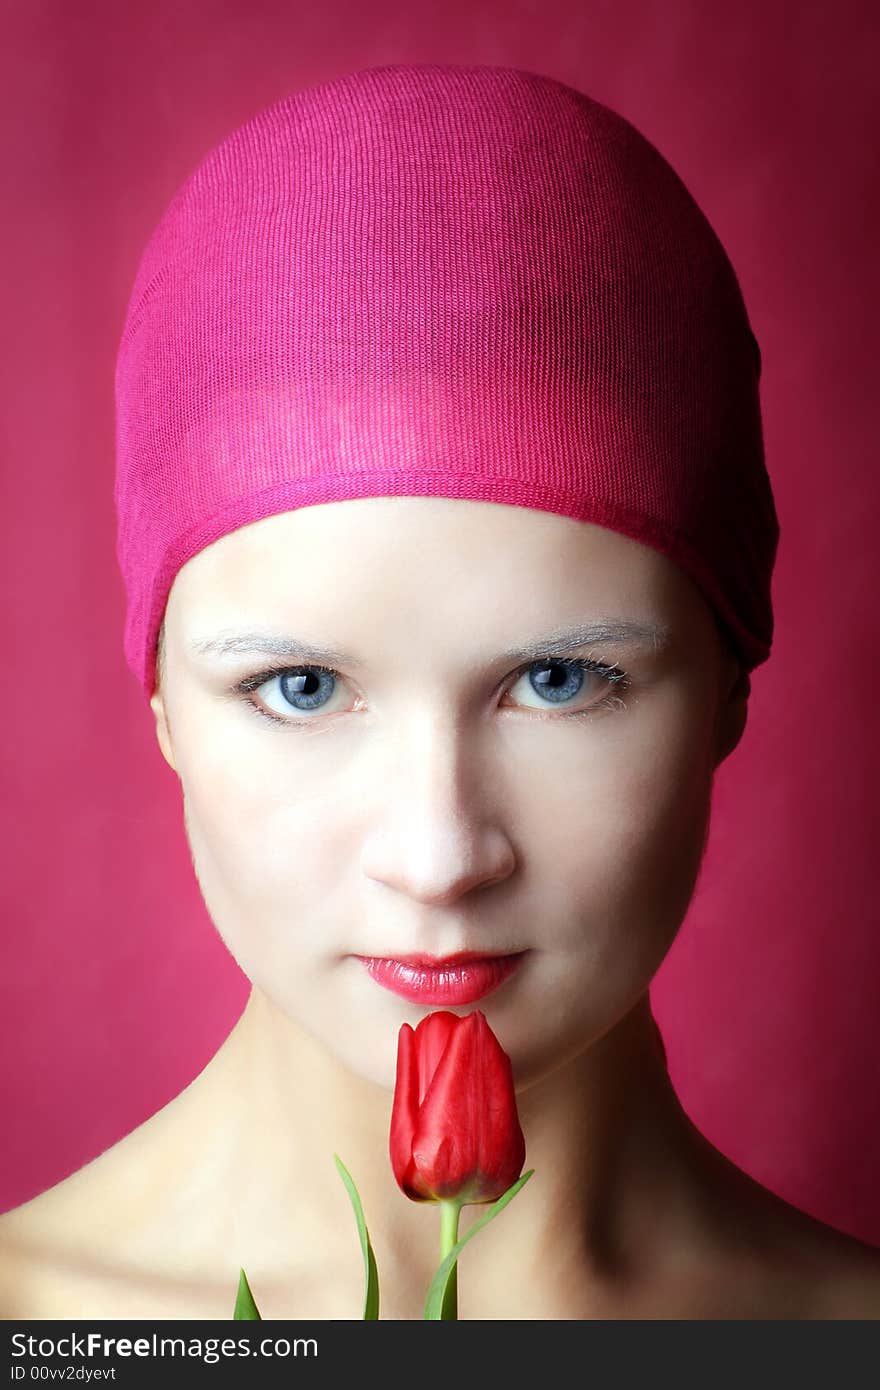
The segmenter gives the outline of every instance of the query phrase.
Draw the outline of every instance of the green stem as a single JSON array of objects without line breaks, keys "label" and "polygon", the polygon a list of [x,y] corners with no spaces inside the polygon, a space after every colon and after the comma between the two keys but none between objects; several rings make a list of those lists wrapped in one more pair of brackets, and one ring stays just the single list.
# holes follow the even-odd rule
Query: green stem
[{"label": "green stem", "polygon": [[[441,1200],[439,1204],[441,1216],[441,1247],[440,1256],[441,1262],[449,1253],[458,1240],[458,1227],[462,1203],[455,1200]],[[446,1287],[441,1316],[442,1320],[457,1320],[457,1263],[452,1270]]]}]

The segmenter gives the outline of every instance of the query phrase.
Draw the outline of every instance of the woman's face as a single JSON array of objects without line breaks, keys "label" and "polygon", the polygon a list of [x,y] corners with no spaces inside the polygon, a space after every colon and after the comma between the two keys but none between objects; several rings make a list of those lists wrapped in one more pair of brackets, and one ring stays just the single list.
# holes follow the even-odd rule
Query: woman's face
[{"label": "woman's face", "polygon": [[[643,994],[671,944],[692,896],[706,838],[713,771],[741,734],[746,703],[703,597],[676,566],[657,552],[599,526],[521,507],[444,498],[392,497],[311,506],[262,520],[225,536],[190,560],[176,576],[165,616],[165,678],[153,701],[161,750],[179,775],[193,863],[211,919],[245,974],[277,1007],[359,1075],[393,1088],[398,1030],[441,1005],[409,1002],[376,982],[359,957],[525,953],[516,974],[471,1006],[482,1009],[511,1058],[520,1089],[576,1055],[617,1024]],[[584,637],[548,663],[549,639],[569,628],[634,624],[642,633]],[[280,655],[256,651],[248,633],[303,645]]]}]

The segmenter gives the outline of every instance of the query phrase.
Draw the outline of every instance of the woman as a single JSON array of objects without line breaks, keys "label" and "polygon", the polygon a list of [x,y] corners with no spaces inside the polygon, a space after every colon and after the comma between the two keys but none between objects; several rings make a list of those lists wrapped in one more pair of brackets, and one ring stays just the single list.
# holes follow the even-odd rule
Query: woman
[{"label": "woman", "polygon": [[[758,390],[760,359],[731,266],[706,220],[662,156],[622,118],[558,81],[510,68],[391,65],[301,92],[260,114],[211,153],[170,204],[144,255],[132,294],[117,369],[119,558],[129,597],[125,655],[148,696],[162,753],[179,779],[192,862],[213,923],[254,986],[243,1015],[212,1061],[177,1099],[81,1171],[0,1220],[9,1281],[6,1317],[229,1317],[242,1264],[265,1318],[359,1318],[363,1276],[347,1197],[331,1159],[338,1152],[358,1182],[379,1266],[383,1318],[418,1319],[437,1260],[437,1223],[396,1188],[386,1150],[398,1030],[436,1008],[482,1009],[511,1059],[532,1181],[468,1250],[459,1281],[460,1318],[872,1318],[880,1315],[880,1252],[807,1217],[736,1169],[693,1127],[672,1089],[647,992],[689,906],[708,833],[713,774],[745,730],[751,671],[770,655],[770,584],[779,530],[763,457]],[[465,1207],[461,1234],[481,1212]]]}]

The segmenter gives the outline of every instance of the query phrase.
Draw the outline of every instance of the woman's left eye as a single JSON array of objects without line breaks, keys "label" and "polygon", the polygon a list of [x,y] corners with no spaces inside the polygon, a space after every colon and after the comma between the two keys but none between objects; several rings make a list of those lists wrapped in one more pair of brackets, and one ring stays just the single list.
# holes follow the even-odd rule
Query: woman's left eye
[{"label": "woman's left eye", "polygon": [[598,702],[594,699],[582,712],[593,712],[607,703],[626,686],[626,674],[618,667],[614,667],[586,658],[546,658],[529,664],[520,680],[516,681],[513,688],[522,682],[528,682],[528,692],[553,705],[567,705],[582,694],[589,697],[591,689],[588,677],[593,676],[592,691],[605,685],[604,698]]},{"label": "woman's left eye", "polygon": [[[591,658],[559,658],[552,657],[532,661],[515,673],[510,690],[527,683],[526,696],[533,696],[536,702],[530,705],[526,699],[524,707],[542,709],[566,706],[575,702],[592,675],[602,697],[565,713],[576,714],[591,714],[610,705],[624,706],[620,696],[629,686],[629,677],[620,667],[608,665]],[[302,665],[297,667],[268,670],[247,677],[233,687],[233,693],[244,696],[255,712],[278,723],[293,725],[312,722],[308,717],[290,718],[290,714],[302,716],[311,711],[326,712],[341,687],[341,681],[337,672],[322,665]],[[261,694],[262,704],[250,697],[274,683],[279,696],[279,704],[267,706],[266,693]]]}]

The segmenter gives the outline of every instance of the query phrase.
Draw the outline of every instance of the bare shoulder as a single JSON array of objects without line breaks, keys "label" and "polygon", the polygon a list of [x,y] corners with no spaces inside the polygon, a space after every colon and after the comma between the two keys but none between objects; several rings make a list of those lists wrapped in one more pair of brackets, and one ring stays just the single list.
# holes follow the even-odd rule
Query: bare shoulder
[{"label": "bare shoulder", "polygon": [[159,1283],[170,1253],[178,1263],[183,1279],[189,1276],[190,1251],[180,1245],[188,1202],[192,1206],[196,1174],[183,1162],[173,1103],[159,1112],[52,1187],[0,1215],[0,1317],[72,1317],[104,1307],[109,1317],[127,1315],[111,1312],[110,1290],[121,1291],[133,1307],[143,1291]]},{"label": "bare shoulder", "polygon": [[791,1223],[795,1231],[791,1247],[793,1258],[802,1268],[806,1293],[812,1308],[810,1316],[820,1319],[880,1320],[880,1249],[814,1219],[798,1210]]},{"label": "bare shoulder", "polygon": [[65,1310],[88,1296],[91,1308],[109,1306],[108,1289],[128,1290],[129,1300],[170,1280],[190,1287],[200,1274],[212,1269],[211,1226],[206,1212],[217,1213],[225,1160],[236,1139],[223,1129],[224,1110],[212,1087],[223,1053],[222,1047],[205,1068],[178,1094],[139,1125],[54,1186],[0,1216],[0,1316],[75,1317]]},{"label": "bare shoulder", "polygon": [[693,1302],[711,1310],[700,1316],[771,1319],[880,1319],[880,1249],[803,1211],[740,1168],[694,1126],[690,1126],[695,1155],[695,1189],[699,1194],[695,1268],[700,1274]]},{"label": "bare shoulder", "polygon": [[723,1231],[723,1243],[741,1285],[752,1284],[754,1306],[767,1309],[763,1316],[785,1319],[880,1319],[880,1248],[847,1234],[805,1212],[763,1186],[715,1151],[714,1199],[716,1231]]},{"label": "bare shoulder", "polygon": [[[118,1251],[128,1245],[131,1232],[120,1219],[127,1206],[120,1199],[126,1183],[134,1176],[127,1158],[137,1146],[121,1140],[48,1189],[0,1215],[0,1318],[52,1316],[58,1291],[89,1278],[98,1278],[115,1242]],[[137,1202],[127,1209],[137,1211]]]},{"label": "bare shoulder", "polygon": [[59,1183],[0,1216],[0,1318],[230,1318],[242,1262],[265,1290],[265,1303],[285,1309],[289,1293],[284,1262],[298,1246],[279,1222],[266,1224],[259,1187],[252,1194],[261,1219],[252,1224],[243,1203],[229,1202],[229,1192],[236,1191],[239,1133],[203,1086],[194,1083],[152,1116]]}]

